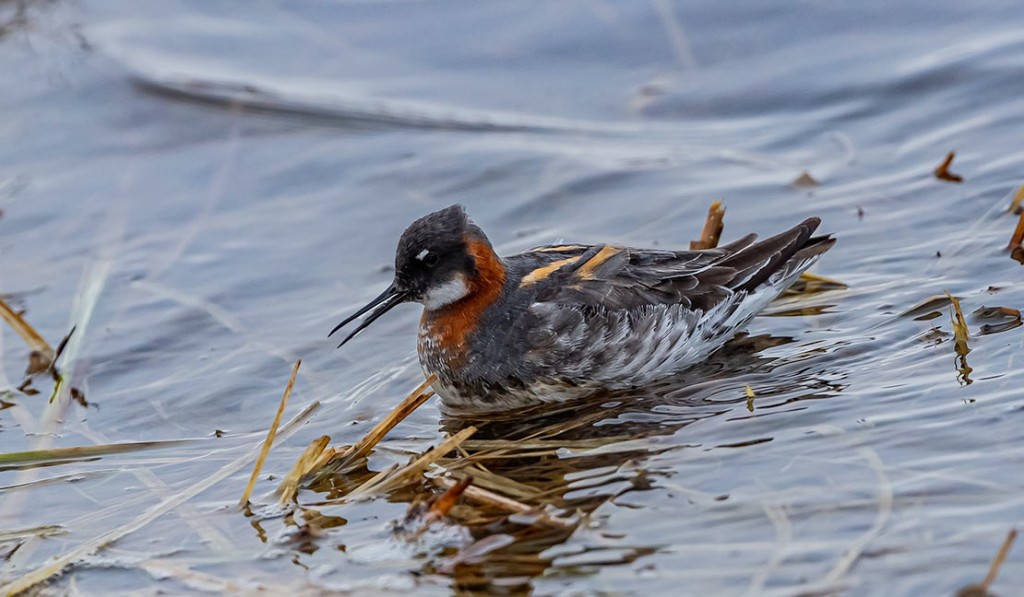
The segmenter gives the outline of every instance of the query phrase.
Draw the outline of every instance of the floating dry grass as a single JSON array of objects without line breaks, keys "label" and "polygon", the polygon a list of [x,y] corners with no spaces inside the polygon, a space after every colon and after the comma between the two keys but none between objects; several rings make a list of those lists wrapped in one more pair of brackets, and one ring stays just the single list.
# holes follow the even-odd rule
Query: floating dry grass
[{"label": "floating dry grass", "polygon": [[954,331],[955,349],[956,353],[962,357],[966,356],[970,351],[968,343],[969,331],[959,300],[947,292],[946,294],[951,304],[951,323]]},{"label": "floating dry grass", "polygon": [[1008,211],[1014,214],[1019,214],[1024,213],[1024,185],[1021,185],[1017,190],[1009,206]]},{"label": "floating dry grass", "polygon": [[309,444],[291,470],[285,477],[278,489],[279,500],[282,505],[295,500],[301,478],[311,471],[316,469],[318,464],[324,459],[325,453],[329,456],[335,453],[327,448],[331,437],[323,435]]},{"label": "floating dry grass", "polygon": [[690,242],[690,250],[697,250],[708,249],[717,247],[724,228],[724,222],[725,208],[721,201],[714,201],[709,208],[705,223],[699,239]]},{"label": "floating dry grass", "polygon": [[18,313],[13,310],[0,296],[0,316],[25,342],[31,350],[29,367],[25,373],[30,374],[38,373],[47,370],[53,363],[56,353],[46,340]]},{"label": "floating dry grass", "polygon": [[[15,594],[28,589],[52,577],[60,574],[69,566],[84,559],[117,540],[142,528],[242,469],[253,457],[255,447],[244,455],[225,465],[212,474],[164,499],[129,522],[96,537],[52,559],[49,563],[26,574],[0,587],[0,594]],[[319,407],[319,402],[314,402],[280,428],[277,434],[279,441],[288,438],[304,424]]]},{"label": "floating dry grass", "polygon": [[[437,379],[436,374],[431,374],[381,421],[370,430],[360,441],[353,445],[335,449],[329,457],[315,460],[303,474],[301,482],[318,483],[349,468],[366,457],[381,440],[396,426],[434,395],[428,389]],[[282,490],[282,499],[286,496]]]},{"label": "floating dry grass", "polygon": [[72,447],[66,448],[55,448],[0,454],[0,465],[27,464],[43,465],[55,462],[64,462],[115,454],[120,454],[181,445],[195,442],[201,440],[184,439],[182,440],[166,440],[142,442],[131,442],[102,445]]},{"label": "floating dry grass", "polygon": [[61,535],[67,532],[63,526],[59,525],[41,525],[39,526],[21,529],[0,530],[0,542],[33,537],[48,537]]},{"label": "floating dry grass", "polygon": [[1020,263],[1024,265],[1024,212],[1021,212],[1017,225],[1009,243],[1008,247],[1011,253],[1011,257]]},{"label": "floating dry grass", "polygon": [[385,492],[396,488],[419,479],[422,474],[430,466],[452,451],[477,431],[476,427],[470,426],[447,438],[438,445],[417,458],[407,465],[398,469],[392,474],[382,478],[374,478],[350,492],[347,497],[365,496],[369,494]]},{"label": "floating dry grass", "polygon": [[1004,332],[1024,325],[1021,313],[1018,309],[1002,306],[990,307],[982,306],[975,310],[971,315],[973,319],[989,322],[981,325],[979,331],[979,335],[986,335]]},{"label": "floating dry grass", "polygon": [[923,321],[934,319],[942,315],[941,310],[951,304],[950,296],[947,292],[945,295],[934,295],[925,299],[909,309],[901,313],[899,317]]},{"label": "floating dry grass", "polygon": [[822,184],[817,180],[807,171],[803,171],[800,175],[791,182],[791,186],[798,188],[812,188],[820,186]]},{"label": "floating dry grass", "polygon": [[[492,491],[471,485],[463,493],[464,497],[513,514],[534,515],[537,523],[563,530],[572,530],[578,525],[579,521],[554,516],[544,512],[541,506],[532,506]],[[448,477],[435,477],[432,482],[441,487],[447,489],[457,486],[458,482]]]},{"label": "floating dry grass", "polygon": [[968,365],[967,356],[971,350],[968,343],[969,333],[968,327],[959,300],[947,292],[946,294],[951,304],[951,312],[950,314],[951,322],[954,332],[954,347],[957,357],[958,380],[964,385],[970,385],[972,381],[969,376],[974,370]]},{"label": "floating dry grass", "polygon": [[955,157],[955,152],[950,151],[943,161],[934,171],[934,176],[938,179],[949,182],[960,183],[964,180],[962,176],[951,172],[949,169]]},{"label": "floating dry grass", "polygon": [[1016,529],[1011,529],[1007,534],[996,555],[990,565],[989,570],[985,578],[981,583],[969,585],[957,592],[957,597],[992,597],[988,590],[998,577],[999,572],[1009,553],[1017,537],[1018,533]]},{"label": "floating dry grass", "polygon": [[249,501],[260,471],[274,442],[277,430],[293,389],[302,360],[296,360],[274,418],[253,468],[251,475],[239,503],[240,507],[245,507]]}]

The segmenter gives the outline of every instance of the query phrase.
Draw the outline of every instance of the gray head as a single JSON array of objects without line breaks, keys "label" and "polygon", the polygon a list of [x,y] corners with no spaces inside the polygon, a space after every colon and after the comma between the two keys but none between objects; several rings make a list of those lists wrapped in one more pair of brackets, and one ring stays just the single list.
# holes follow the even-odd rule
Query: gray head
[{"label": "gray head", "polygon": [[477,258],[483,249],[493,255],[490,244],[483,232],[467,216],[462,206],[453,205],[415,220],[403,233],[399,241],[396,253],[394,282],[380,296],[335,327],[331,335],[348,323],[372,309],[370,314],[339,346],[345,343],[390,309],[404,302],[421,302],[426,309],[439,309],[463,299],[472,292],[474,279],[479,275]]}]

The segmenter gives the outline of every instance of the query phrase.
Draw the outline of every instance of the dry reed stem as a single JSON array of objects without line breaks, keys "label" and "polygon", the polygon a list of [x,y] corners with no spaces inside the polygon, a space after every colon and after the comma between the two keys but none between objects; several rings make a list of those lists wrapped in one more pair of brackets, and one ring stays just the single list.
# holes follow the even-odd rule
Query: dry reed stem
[{"label": "dry reed stem", "polygon": [[341,467],[368,455],[371,450],[396,426],[407,417],[434,394],[426,389],[437,380],[436,374],[430,374],[421,384],[390,412],[388,416],[372,428],[360,441],[353,445],[346,455],[344,461],[340,463]]},{"label": "dry reed stem", "polygon": [[393,463],[377,473],[361,485],[357,487],[348,494],[348,496],[361,492],[366,488],[368,488],[378,484],[395,473],[402,466],[398,463]]},{"label": "dry reed stem", "polygon": [[1021,211],[1024,206],[1024,185],[1021,185],[1016,192],[1013,199],[1011,201],[1008,211],[1015,214]]},{"label": "dry reed stem", "polygon": [[380,479],[374,478],[358,487],[348,494],[348,497],[371,493],[383,492],[400,486],[410,482],[410,478],[420,475],[431,465],[453,450],[477,431],[476,427],[470,426],[451,436],[432,449],[428,451],[414,461],[385,478]]},{"label": "dry reed stem", "polygon": [[52,525],[41,525],[29,528],[5,530],[0,530],[0,541],[7,541],[35,537],[48,537],[66,534],[67,532],[66,528],[60,525],[54,524]]},{"label": "dry reed stem", "polygon": [[[172,496],[166,498],[131,521],[112,530],[52,559],[49,564],[28,573],[8,584],[0,587],[0,594],[11,595],[21,592],[60,573],[68,566],[79,561],[111,543],[142,528],[223,480],[234,474],[248,463],[252,457],[251,451],[222,467],[212,475],[206,477]],[[279,434],[283,440],[293,434],[320,406],[319,402],[314,402],[307,407],[282,427]]]},{"label": "dry reed stem", "polygon": [[934,176],[941,180],[958,183],[963,182],[963,177],[957,174],[950,172],[949,169],[955,157],[955,152],[950,151],[947,155],[943,162],[934,170]]},{"label": "dry reed stem", "polygon": [[698,250],[709,249],[717,247],[719,241],[724,227],[724,221],[725,209],[721,201],[714,201],[709,208],[704,227],[699,240],[690,242],[690,250]]},{"label": "dry reed stem", "polygon": [[747,410],[752,413],[755,410],[754,403],[756,396],[754,391],[749,384],[745,386],[746,404]]},{"label": "dry reed stem", "polygon": [[360,459],[365,458],[388,433],[423,405],[434,394],[426,389],[437,380],[437,375],[431,374],[391,411],[384,419],[353,445],[337,447],[331,451],[325,451],[303,475],[299,482],[317,483],[334,474],[342,472]]},{"label": "dry reed stem", "polygon": [[278,487],[279,503],[284,504],[294,501],[296,496],[300,479],[311,470],[324,454],[330,440],[330,436],[324,435],[313,441],[307,447]]},{"label": "dry reed stem", "polygon": [[994,583],[1003,564],[1011,548],[1017,537],[1017,533],[1016,529],[1011,529],[1007,534],[1004,541],[992,562],[990,568],[986,577],[981,584],[986,590]]},{"label": "dry reed stem", "polygon": [[[442,465],[451,470],[457,469],[474,478],[474,486],[501,492],[516,499],[525,500],[531,500],[542,492],[539,488],[513,480],[489,470],[479,462],[472,462],[472,456],[464,456],[448,464]],[[468,462],[472,464],[469,466],[463,466]]]},{"label": "dry reed stem", "polygon": [[247,485],[239,502],[239,506],[244,508],[248,503],[260,472],[276,436],[278,427],[294,386],[302,359],[295,361],[290,377],[275,415],[257,459]]},{"label": "dry reed stem", "polygon": [[[462,493],[465,497],[499,509],[518,514],[532,514],[537,516],[537,521],[544,525],[566,530],[574,530],[579,522],[553,516],[543,511],[542,507],[529,505],[480,487],[470,486]],[[449,489],[458,484],[454,479],[447,477],[439,477],[431,480],[442,488]]]},{"label": "dry reed stem", "polygon": [[1024,244],[1024,212],[1022,212],[1019,220],[1008,246],[1010,250],[1020,247]]},{"label": "dry reed stem", "polygon": [[27,322],[17,313],[12,309],[0,297],[0,317],[22,338],[32,351],[37,352],[46,362],[47,368],[53,360],[55,356],[55,352],[46,340]]}]

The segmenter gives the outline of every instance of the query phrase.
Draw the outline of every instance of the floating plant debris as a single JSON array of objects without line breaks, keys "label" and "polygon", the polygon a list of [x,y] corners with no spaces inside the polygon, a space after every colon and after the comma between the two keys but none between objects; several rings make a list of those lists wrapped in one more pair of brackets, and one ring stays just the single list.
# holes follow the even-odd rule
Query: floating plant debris
[{"label": "floating plant debris", "polygon": [[805,271],[795,283],[790,286],[783,295],[814,294],[827,291],[847,289],[848,285],[840,281],[811,273]]},{"label": "floating plant debris", "polygon": [[[355,445],[342,448],[335,448],[329,456],[311,463],[311,467],[302,474],[303,480],[312,483],[317,483],[333,475],[341,473],[366,457],[372,450],[392,429],[434,395],[428,389],[437,377],[433,374],[426,379],[389,413],[389,415],[376,425]],[[286,495],[283,486],[280,490],[283,501]]]},{"label": "floating plant debris", "polygon": [[993,322],[997,323],[985,323],[980,326],[980,334],[984,335],[998,333],[1014,329],[1022,325],[1022,319],[1021,312],[1014,308],[998,306],[996,307],[987,307],[983,306],[976,310],[972,314],[972,319]]},{"label": "floating plant debris", "polygon": [[950,151],[947,155],[943,162],[934,170],[934,176],[939,179],[949,182],[960,183],[964,180],[962,176],[948,171],[955,157],[955,152]]},{"label": "floating plant debris", "polygon": [[951,304],[949,294],[945,295],[935,295],[928,298],[900,314],[901,317],[924,321],[930,320],[942,315],[940,310]]},{"label": "floating plant debris", "polygon": [[985,578],[981,583],[969,585],[963,588],[957,592],[956,597],[992,597],[989,589],[998,576],[998,574],[1016,539],[1017,535],[1016,529],[1011,529],[1007,534],[1001,546],[991,564],[988,572]]},{"label": "floating plant debris", "polygon": [[704,227],[699,240],[690,241],[690,250],[700,250],[714,248],[718,245],[724,226],[724,222],[725,208],[721,201],[714,201],[709,208]]},{"label": "floating plant debris", "polygon": [[55,359],[56,353],[45,339],[18,313],[9,307],[4,300],[0,297],[0,316],[25,342],[31,350],[30,361],[26,374],[31,375],[47,370]]},{"label": "floating plant debris", "polygon": [[1011,257],[1020,263],[1024,265],[1024,212],[1022,212],[1012,237],[1008,246],[1011,252]]},{"label": "floating plant debris", "polygon": [[1008,211],[1014,214],[1019,214],[1024,213],[1024,185],[1021,185],[1017,190],[1009,206]]},{"label": "floating plant debris", "polygon": [[947,292],[947,296],[952,304],[951,315],[951,322],[954,332],[954,349],[957,355],[957,363],[959,374],[959,378],[964,385],[969,385],[973,381],[968,377],[973,370],[967,363],[966,357],[971,350],[968,344],[969,331],[962,310],[959,300]]},{"label": "floating plant debris", "polygon": [[792,187],[803,188],[811,188],[820,186],[822,184],[817,180],[808,172],[804,171],[790,183]]}]

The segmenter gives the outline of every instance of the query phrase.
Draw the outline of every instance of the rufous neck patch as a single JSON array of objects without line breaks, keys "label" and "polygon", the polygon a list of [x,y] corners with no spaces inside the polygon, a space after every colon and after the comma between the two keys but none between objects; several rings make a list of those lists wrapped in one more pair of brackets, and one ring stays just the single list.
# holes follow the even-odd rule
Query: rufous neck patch
[{"label": "rufous neck patch", "polygon": [[503,262],[494,252],[488,243],[471,237],[466,237],[467,253],[474,258],[476,272],[468,278],[469,291],[464,298],[438,309],[424,310],[421,320],[422,331],[430,337],[434,345],[450,360],[458,360],[465,356],[467,338],[476,328],[486,309],[492,305],[500,295],[506,281],[507,273]]}]

